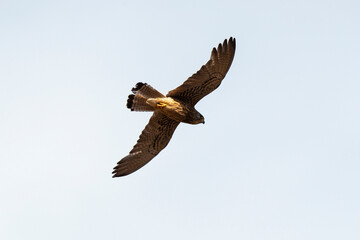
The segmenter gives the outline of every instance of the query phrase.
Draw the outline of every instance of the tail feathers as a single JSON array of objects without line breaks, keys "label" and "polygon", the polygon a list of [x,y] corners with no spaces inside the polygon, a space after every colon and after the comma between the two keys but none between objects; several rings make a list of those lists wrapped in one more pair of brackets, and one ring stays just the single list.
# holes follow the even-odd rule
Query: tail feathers
[{"label": "tail feathers", "polygon": [[154,111],[153,107],[152,107],[146,103],[147,99],[150,98],[161,98],[166,97],[148,84],[139,82],[136,85],[132,90],[133,94],[129,95],[127,102],[127,108],[131,109],[131,111]]},{"label": "tail feathers", "polygon": [[165,96],[152,87],[146,83],[138,82],[134,88],[132,88],[132,92],[136,95],[139,94],[147,98],[164,98]]},{"label": "tail feathers", "polygon": [[147,98],[146,98],[141,95],[137,94],[138,95],[130,94],[127,101],[127,108],[131,109],[131,111],[154,111],[153,107],[152,107],[146,103]]}]

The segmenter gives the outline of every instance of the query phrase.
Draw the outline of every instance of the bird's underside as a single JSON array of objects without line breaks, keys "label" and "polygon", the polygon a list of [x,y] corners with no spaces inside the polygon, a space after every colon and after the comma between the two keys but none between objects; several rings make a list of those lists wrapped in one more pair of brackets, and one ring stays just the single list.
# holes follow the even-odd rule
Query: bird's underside
[{"label": "bird's underside", "polygon": [[210,59],[207,63],[200,68],[200,70],[187,79],[183,84],[171,91],[165,96],[149,85],[145,83],[138,83],[132,90],[133,94],[129,95],[128,99],[127,106],[132,111],[151,111],[153,114],[134,147],[127,156],[120,160],[114,168],[113,177],[118,177],[127,175],[137,170],[146,164],[157,155],[160,151],[166,147],[179,123],[182,122],[192,124],[204,123],[204,118],[194,107],[197,102],[210,93],[218,87],[228,71],[230,67],[234,57],[236,45],[234,37],[228,40],[224,40],[223,44],[219,44],[217,49],[213,48]]}]

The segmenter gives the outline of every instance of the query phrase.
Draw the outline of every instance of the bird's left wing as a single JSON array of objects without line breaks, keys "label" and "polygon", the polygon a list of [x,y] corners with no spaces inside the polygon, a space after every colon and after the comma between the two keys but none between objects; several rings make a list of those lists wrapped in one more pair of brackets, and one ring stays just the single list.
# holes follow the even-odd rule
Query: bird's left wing
[{"label": "bird's left wing", "polygon": [[235,52],[236,44],[235,38],[230,37],[229,41],[224,40],[223,44],[219,44],[217,49],[213,48],[210,59],[206,64],[201,67],[201,69],[190,77],[181,85],[167,94],[167,97],[171,97],[195,105],[199,100],[205,96],[210,93],[218,87],[228,71],[232,63],[234,56]]},{"label": "bird's left wing", "polygon": [[127,156],[120,160],[114,168],[113,177],[118,177],[127,175],[137,170],[142,167],[146,164],[157,155],[160,151],[166,147],[179,123],[167,117],[160,112],[156,111],[151,117],[149,122],[145,128],[142,132],[136,144]]}]

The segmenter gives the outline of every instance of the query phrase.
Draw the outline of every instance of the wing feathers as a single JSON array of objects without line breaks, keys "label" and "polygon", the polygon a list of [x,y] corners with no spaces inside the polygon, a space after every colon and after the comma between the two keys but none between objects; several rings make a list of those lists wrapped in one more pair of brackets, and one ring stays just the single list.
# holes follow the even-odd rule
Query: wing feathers
[{"label": "wing feathers", "polygon": [[146,98],[161,98],[165,96],[158,91],[152,87],[148,84],[146,83],[138,82],[134,88],[132,88],[132,91],[135,95],[139,94],[145,97]]},{"label": "wing feathers", "polygon": [[149,122],[145,128],[142,132],[136,144],[127,156],[120,160],[117,165],[114,169],[113,173],[113,177],[118,177],[127,175],[137,170],[142,167],[146,164],[158,154],[169,142],[179,122],[170,119],[161,113],[156,111],[152,116]]},{"label": "wing feathers", "polygon": [[224,40],[223,44],[219,44],[217,48],[213,48],[211,53],[210,60],[206,64],[202,66],[198,72],[194,74],[189,78],[181,85],[167,94],[168,97],[176,98],[194,105],[202,98],[217,88],[220,84],[222,80],[225,76],[229,69],[233,60],[235,52],[236,44],[235,38],[230,37],[229,41]]}]

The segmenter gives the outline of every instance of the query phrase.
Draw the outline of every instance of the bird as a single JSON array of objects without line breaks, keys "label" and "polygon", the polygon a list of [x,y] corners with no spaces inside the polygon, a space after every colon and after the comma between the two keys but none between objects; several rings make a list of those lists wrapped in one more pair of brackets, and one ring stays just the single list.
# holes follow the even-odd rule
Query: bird
[{"label": "bird", "polygon": [[209,61],[204,65],[194,74],[190,77],[180,86],[168,92],[166,96],[161,93],[146,83],[138,82],[132,90],[132,94],[128,96],[126,107],[132,111],[153,112],[151,118],[139,137],[137,142],[127,156],[121,159],[113,169],[113,178],[128,175],[136,171],[144,166],[164,149],[169,142],[175,130],[180,123],[195,124],[206,123],[203,115],[196,110],[195,106],[199,100],[213,91],[218,88],[228,71],[232,63],[235,54],[236,42],[235,38],[231,37],[218,44],[217,48],[213,47]]}]

